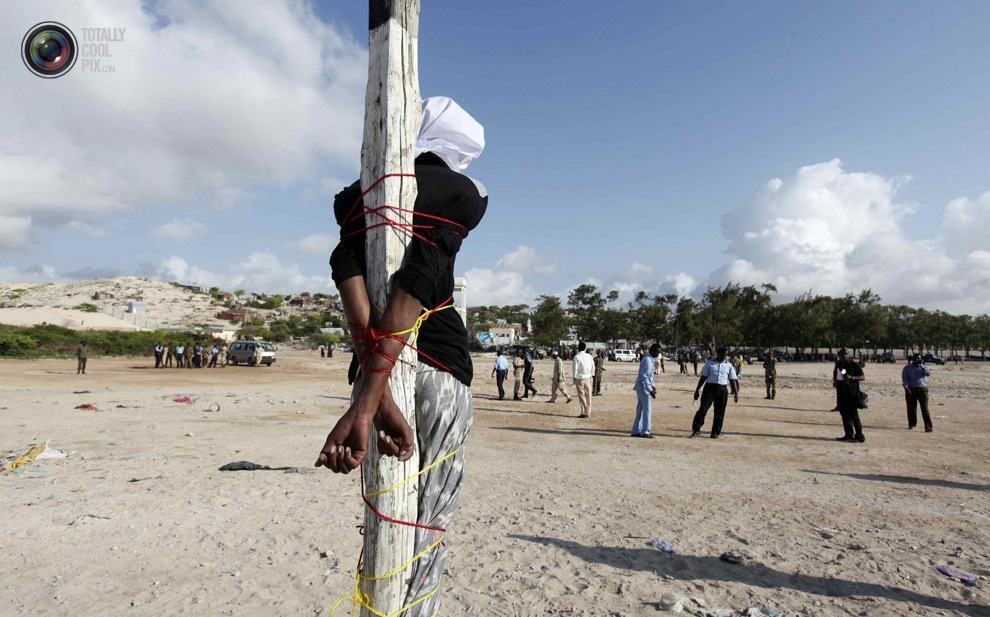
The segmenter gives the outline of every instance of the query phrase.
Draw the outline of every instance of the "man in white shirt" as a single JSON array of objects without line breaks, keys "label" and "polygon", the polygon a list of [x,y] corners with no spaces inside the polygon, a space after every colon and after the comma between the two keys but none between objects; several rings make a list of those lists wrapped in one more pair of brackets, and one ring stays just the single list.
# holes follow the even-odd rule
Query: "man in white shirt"
[{"label": "man in white shirt", "polygon": [[592,391],[592,381],[594,373],[594,362],[592,356],[586,352],[586,344],[581,340],[578,345],[578,353],[574,355],[573,364],[573,377],[581,412],[579,417],[584,418],[590,417],[590,411]]},{"label": "man in white shirt", "polygon": [[702,370],[694,395],[694,400],[698,400],[700,391],[704,384],[700,406],[693,420],[691,438],[699,436],[709,408],[714,404],[715,412],[711,433],[711,438],[716,439],[720,436],[728,399],[728,390],[730,386],[734,397],[734,402],[738,403],[738,376],[732,363],[726,359],[726,351],[725,347],[719,347],[715,361],[706,362]]}]

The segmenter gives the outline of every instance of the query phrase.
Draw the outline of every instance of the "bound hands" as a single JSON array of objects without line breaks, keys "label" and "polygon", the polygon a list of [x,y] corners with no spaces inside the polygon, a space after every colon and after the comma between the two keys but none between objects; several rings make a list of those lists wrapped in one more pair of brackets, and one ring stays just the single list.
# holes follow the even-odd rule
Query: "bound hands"
[{"label": "bound hands", "polygon": [[408,461],[414,452],[415,444],[411,428],[392,398],[388,388],[373,413],[369,413],[367,404],[363,403],[360,396],[338,421],[329,434],[314,466],[325,466],[335,473],[348,473],[359,466],[366,459],[369,434],[373,425],[377,433],[377,443],[379,452],[386,456],[395,456],[401,461]]}]

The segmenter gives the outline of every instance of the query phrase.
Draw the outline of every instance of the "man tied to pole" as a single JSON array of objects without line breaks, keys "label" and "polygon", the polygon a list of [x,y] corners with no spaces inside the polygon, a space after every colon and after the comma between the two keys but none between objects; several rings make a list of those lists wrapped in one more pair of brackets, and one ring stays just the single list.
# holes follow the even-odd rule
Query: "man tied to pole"
[{"label": "man tied to pole", "polygon": [[[418,355],[415,390],[416,442],[388,387],[389,371],[402,350],[406,336],[390,337],[386,335],[409,330],[424,311],[443,307],[453,294],[454,260],[466,235],[478,225],[487,207],[487,192],[482,185],[461,173],[484,149],[484,128],[448,97],[433,97],[423,101],[423,118],[415,148],[415,169],[418,192],[413,220],[415,228],[402,265],[393,277],[390,297],[379,318],[372,308],[366,286],[365,227],[382,221],[362,215],[360,182],[356,182],[335,197],[334,212],[341,229],[341,240],[329,260],[350,328],[355,350],[352,364],[361,363],[352,404],[330,432],[315,464],[345,474],[357,468],[366,457],[373,425],[380,453],[406,461],[418,450],[420,471],[452,452],[457,453],[419,477],[420,497],[416,524],[445,529],[452,519],[463,480],[464,445],[472,420],[473,408],[470,390],[473,368],[468,351],[466,329],[456,309],[438,310],[425,318],[414,342]],[[446,547],[442,544],[412,564],[406,606],[437,588],[446,560]],[[439,592],[405,612],[402,617],[433,616],[441,601]],[[436,531],[417,528],[415,555],[436,543]]]}]

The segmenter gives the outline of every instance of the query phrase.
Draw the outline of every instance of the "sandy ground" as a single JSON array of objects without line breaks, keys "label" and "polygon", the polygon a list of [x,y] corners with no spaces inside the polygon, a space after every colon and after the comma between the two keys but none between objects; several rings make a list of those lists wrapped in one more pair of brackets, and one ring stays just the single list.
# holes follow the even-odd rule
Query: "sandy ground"
[{"label": "sandy ground", "polygon": [[[604,397],[596,397],[591,420],[576,420],[576,404],[545,404],[547,363],[537,366],[538,403],[494,401],[489,358],[477,358],[476,413],[461,511],[449,535],[450,549],[444,615],[653,615],[664,593],[702,599],[710,610],[764,606],[792,615],[990,615],[990,366],[940,367],[932,383],[936,433],[908,432],[896,366],[866,366],[872,408],[865,415],[867,444],[839,444],[828,365],[781,365],[777,401],[765,401],[755,365],[744,377],[743,399],[728,409],[725,440],[689,439],[694,377],[660,376],[653,440],[631,439],[634,365],[609,364]],[[317,616],[351,587],[361,513],[357,479],[310,468],[330,426],[347,403],[346,356],[323,362],[312,354],[288,353],[274,367],[155,371],[145,359],[90,359],[90,375],[76,377],[73,363],[62,361],[0,362],[0,451],[47,439],[72,454],[68,459],[43,461],[0,477],[2,511],[0,615]],[[292,471],[220,472],[217,467],[236,460],[300,468]],[[934,571],[946,562],[982,577],[971,589]],[[681,554],[673,558],[646,546],[650,538],[667,538]],[[724,551],[737,551],[748,559],[742,566],[718,561]],[[197,398],[190,406],[171,401],[179,393]],[[73,409],[80,403],[94,403],[96,413]],[[221,413],[204,412],[218,402]]]},{"label": "sandy ground", "polygon": [[91,313],[73,309],[44,307],[25,307],[23,308],[0,308],[0,323],[15,326],[29,327],[45,323],[78,330],[98,329],[103,330],[140,330],[139,326],[104,313]]}]

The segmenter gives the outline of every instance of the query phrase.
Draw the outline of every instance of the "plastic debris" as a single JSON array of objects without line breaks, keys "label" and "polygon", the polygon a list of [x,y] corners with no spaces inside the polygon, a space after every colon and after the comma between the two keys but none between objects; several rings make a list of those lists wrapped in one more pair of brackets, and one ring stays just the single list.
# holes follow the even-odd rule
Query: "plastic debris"
[{"label": "plastic debris", "polygon": [[37,460],[56,459],[67,458],[68,454],[61,450],[50,448],[48,442],[32,445],[27,448],[8,453],[0,459],[0,471],[11,471],[27,465]]},{"label": "plastic debris", "polygon": [[974,575],[964,571],[953,565],[943,564],[936,568],[937,571],[947,577],[960,581],[966,586],[975,587],[977,583],[977,577]]},{"label": "plastic debris", "polygon": [[654,538],[647,543],[651,548],[670,555],[678,555],[677,551],[669,541],[661,538]]},{"label": "plastic debris", "polygon": [[86,403],[76,406],[75,409],[85,411],[93,412],[97,411],[97,408],[94,404]]},{"label": "plastic debris", "polygon": [[173,399],[174,402],[181,404],[191,404],[194,400],[188,396],[182,395],[184,396],[175,396]]}]

